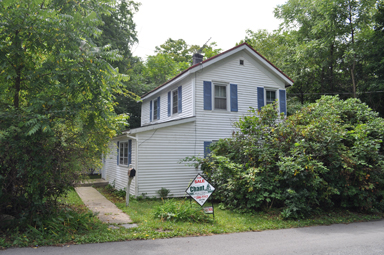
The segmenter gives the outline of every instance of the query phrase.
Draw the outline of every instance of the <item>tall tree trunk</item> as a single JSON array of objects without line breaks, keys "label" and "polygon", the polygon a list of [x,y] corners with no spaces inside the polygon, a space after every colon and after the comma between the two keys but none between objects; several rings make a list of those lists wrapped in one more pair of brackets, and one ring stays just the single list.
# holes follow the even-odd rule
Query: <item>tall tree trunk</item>
[{"label": "tall tree trunk", "polygon": [[22,67],[20,65],[16,70],[16,74],[15,87],[14,102],[14,106],[15,108],[19,108],[19,94],[21,86],[21,71]]},{"label": "tall tree trunk", "polygon": [[[353,61],[351,71],[351,75],[353,90],[353,97],[356,98],[356,85],[354,71],[355,71],[356,59],[356,55],[354,52],[353,57]],[[349,18],[351,33],[351,37],[352,47],[354,50],[354,43],[355,45],[354,38],[354,29],[352,19],[353,19],[352,14],[352,7],[351,2],[350,0],[348,1],[349,5]]]}]

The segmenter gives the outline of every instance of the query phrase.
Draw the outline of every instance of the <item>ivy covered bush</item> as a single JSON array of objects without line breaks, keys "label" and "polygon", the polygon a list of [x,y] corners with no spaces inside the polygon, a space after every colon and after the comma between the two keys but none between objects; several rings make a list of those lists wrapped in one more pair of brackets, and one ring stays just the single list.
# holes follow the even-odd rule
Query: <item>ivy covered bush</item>
[{"label": "ivy covered bush", "polygon": [[204,173],[215,185],[218,189],[215,195],[226,207],[246,211],[276,207],[281,208],[283,218],[300,218],[324,209],[341,208],[370,212],[384,211],[383,191],[384,183],[384,166],[382,141],[384,134],[384,120],[357,99],[350,99],[343,101],[336,97],[325,96],[314,103],[309,105],[284,120],[276,111],[276,105],[267,105],[259,112],[252,109],[249,116],[242,117],[235,125],[239,130],[232,138],[220,140],[211,146],[212,153],[210,157],[198,160]]}]

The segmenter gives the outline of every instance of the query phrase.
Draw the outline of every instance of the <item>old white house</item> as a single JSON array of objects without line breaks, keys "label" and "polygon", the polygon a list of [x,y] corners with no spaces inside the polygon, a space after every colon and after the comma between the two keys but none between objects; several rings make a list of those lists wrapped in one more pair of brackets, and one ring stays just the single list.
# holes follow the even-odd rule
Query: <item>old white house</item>
[{"label": "old white house", "polygon": [[137,172],[131,186],[131,194],[138,195],[145,193],[149,196],[157,195],[156,192],[163,187],[169,189],[174,196],[184,196],[187,185],[197,174],[198,170],[179,161],[192,155],[203,156],[210,143],[221,138],[231,137],[234,130],[232,123],[237,121],[239,117],[248,114],[249,107],[259,108],[277,99],[279,103],[279,111],[286,113],[286,87],[291,86],[294,82],[286,75],[248,45],[244,43],[218,55],[201,62],[202,56],[196,53],[194,57],[194,65],[160,86],[142,96],[141,127],[127,131],[123,135],[115,137],[111,143],[111,153],[104,158],[103,177],[111,183],[115,183],[117,189],[122,189],[126,186],[128,165],[132,164]]}]

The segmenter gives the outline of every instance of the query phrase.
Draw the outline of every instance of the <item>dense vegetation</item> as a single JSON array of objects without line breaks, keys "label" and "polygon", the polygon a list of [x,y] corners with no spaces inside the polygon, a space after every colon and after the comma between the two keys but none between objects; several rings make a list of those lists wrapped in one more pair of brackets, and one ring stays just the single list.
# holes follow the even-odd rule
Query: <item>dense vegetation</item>
[{"label": "dense vegetation", "polygon": [[384,164],[382,140],[384,136],[384,119],[381,118],[367,106],[356,99],[341,100],[337,97],[325,96],[297,112],[283,121],[280,121],[274,105],[268,105],[259,112],[252,110],[250,116],[244,116],[235,125],[239,130],[232,138],[222,139],[213,145],[211,158],[199,159],[203,171],[218,189],[215,195],[226,207],[246,211],[265,209],[273,207],[283,208],[282,216],[286,218],[301,218],[323,209],[340,208],[372,212],[382,212],[384,208]]},{"label": "dense vegetation", "polygon": [[0,64],[2,68],[0,79],[0,214],[6,214],[23,226],[38,224],[40,216],[52,213],[58,197],[67,192],[77,179],[80,173],[99,164],[102,153],[106,153],[109,140],[120,128],[120,123],[125,121],[125,116],[117,116],[114,111],[114,94],[118,93],[134,97],[125,90],[122,81],[127,80],[127,76],[120,74],[118,69],[111,66],[110,62],[117,61],[122,58],[116,50],[111,50],[109,46],[101,47],[93,42],[102,32],[98,27],[102,25],[100,15],[107,15],[114,7],[107,1],[100,5],[98,1],[88,1],[84,2],[53,0],[49,1],[37,0],[19,2],[5,1],[0,2]]},{"label": "dense vegetation", "polygon": [[383,99],[384,83],[384,66],[382,46],[384,42],[384,2],[375,0],[348,1],[344,0],[289,0],[285,4],[275,7],[275,17],[282,20],[279,29],[272,32],[261,30],[256,31],[248,30],[245,39],[241,41],[248,43],[293,79],[295,82],[286,95],[298,97],[301,103],[312,102],[324,95],[339,95],[343,99],[353,97],[358,98],[369,105],[372,109],[384,116],[384,103]]}]

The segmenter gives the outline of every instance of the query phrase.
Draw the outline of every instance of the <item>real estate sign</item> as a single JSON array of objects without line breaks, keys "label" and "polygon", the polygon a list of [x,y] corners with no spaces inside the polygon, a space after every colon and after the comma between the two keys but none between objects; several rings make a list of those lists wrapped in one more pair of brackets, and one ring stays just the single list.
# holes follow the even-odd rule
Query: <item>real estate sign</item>
[{"label": "real estate sign", "polygon": [[186,193],[192,197],[200,206],[203,206],[204,204],[215,190],[215,188],[199,174],[197,174],[197,175],[190,185],[188,187],[186,191]]}]

